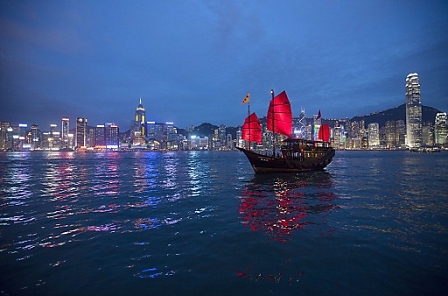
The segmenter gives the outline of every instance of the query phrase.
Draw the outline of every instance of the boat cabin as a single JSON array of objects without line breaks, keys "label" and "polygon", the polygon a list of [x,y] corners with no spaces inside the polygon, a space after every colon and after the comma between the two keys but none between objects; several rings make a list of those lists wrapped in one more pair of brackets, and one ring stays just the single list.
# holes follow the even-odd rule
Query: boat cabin
[{"label": "boat cabin", "polygon": [[330,143],[321,141],[314,141],[302,139],[292,139],[288,138],[290,139],[283,140],[280,148],[284,157],[292,159],[300,159],[312,157],[319,157],[323,156],[325,151],[331,150]]}]

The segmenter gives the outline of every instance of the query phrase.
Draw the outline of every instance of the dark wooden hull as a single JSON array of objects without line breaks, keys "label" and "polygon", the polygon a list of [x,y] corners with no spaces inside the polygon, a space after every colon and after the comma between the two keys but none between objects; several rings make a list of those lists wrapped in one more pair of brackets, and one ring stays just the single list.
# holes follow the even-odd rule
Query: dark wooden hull
[{"label": "dark wooden hull", "polygon": [[330,164],[335,154],[335,150],[331,148],[324,149],[315,151],[311,154],[304,153],[302,157],[293,159],[293,158],[287,156],[281,157],[275,157],[257,153],[253,151],[238,147],[236,148],[243,152],[246,156],[254,169],[255,173],[269,173],[278,172],[291,173],[311,171],[322,170],[329,164]]}]

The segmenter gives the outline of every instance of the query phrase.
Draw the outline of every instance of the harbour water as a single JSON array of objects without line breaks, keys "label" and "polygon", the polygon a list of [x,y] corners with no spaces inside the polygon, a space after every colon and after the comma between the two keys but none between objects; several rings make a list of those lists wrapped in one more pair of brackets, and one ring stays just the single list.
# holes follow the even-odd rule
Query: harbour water
[{"label": "harbour water", "polygon": [[0,153],[0,295],[363,295],[446,295],[448,285],[448,153],[419,154],[402,151],[338,151],[332,163],[324,171],[291,175],[283,174],[256,176],[244,155],[239,152],[139,152],[86,154],[69,152]]}]

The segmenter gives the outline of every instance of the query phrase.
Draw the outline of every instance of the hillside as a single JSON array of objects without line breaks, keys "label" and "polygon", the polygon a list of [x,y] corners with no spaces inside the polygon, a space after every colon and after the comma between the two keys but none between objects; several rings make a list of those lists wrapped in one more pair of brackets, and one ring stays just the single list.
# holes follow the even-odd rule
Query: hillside
[{"label": "hillside", "polygon": [[[351,121],[359,121],[364,120],[366,127],[370,123],[375,123],[373,122],[379,123],[380,126],[384,126],[386,121],[406,120],[406,115],[405,104],[400,105],[400,106],[383,111],[377,113],[373,113],[369,115],[360,116],[356,116],[351,119]],[[427,106],[422,106],[422,120],[424,124],[429,123],[434,124],[436,113],[442,112],[434,108]]]}]

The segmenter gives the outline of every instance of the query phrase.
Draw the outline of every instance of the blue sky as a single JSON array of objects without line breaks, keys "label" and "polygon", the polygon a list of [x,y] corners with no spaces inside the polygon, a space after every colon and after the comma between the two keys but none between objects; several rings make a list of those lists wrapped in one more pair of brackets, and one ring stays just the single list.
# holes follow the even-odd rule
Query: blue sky
[{"label": "blue sky", "polygon": [[251,92],[251,109],[261,117],[265,116],[272,88],[278,93],[285,89],[291,101],[294,115],[298,115],[303,107],[309,117],[321,110],[323,118],[353,117],[398,106],[405,101],[404,87],[407,74],[415,72],[419,74],[423,104],[448,112],[448,1],[267,1],[247,1],[243,0],[207,1],[8,1],[0,0],[0,121],[38,123],[44,131],[52,123],[60,124],[61,117],[87,117],[91,126],[109,121],[119,124],[122,131],[128,129],[141,96],[148,119],[159,122],[172,121],[181,128],[206,122],[234,126],[242,124],[248,108],[240,103],[247,92]]}]

